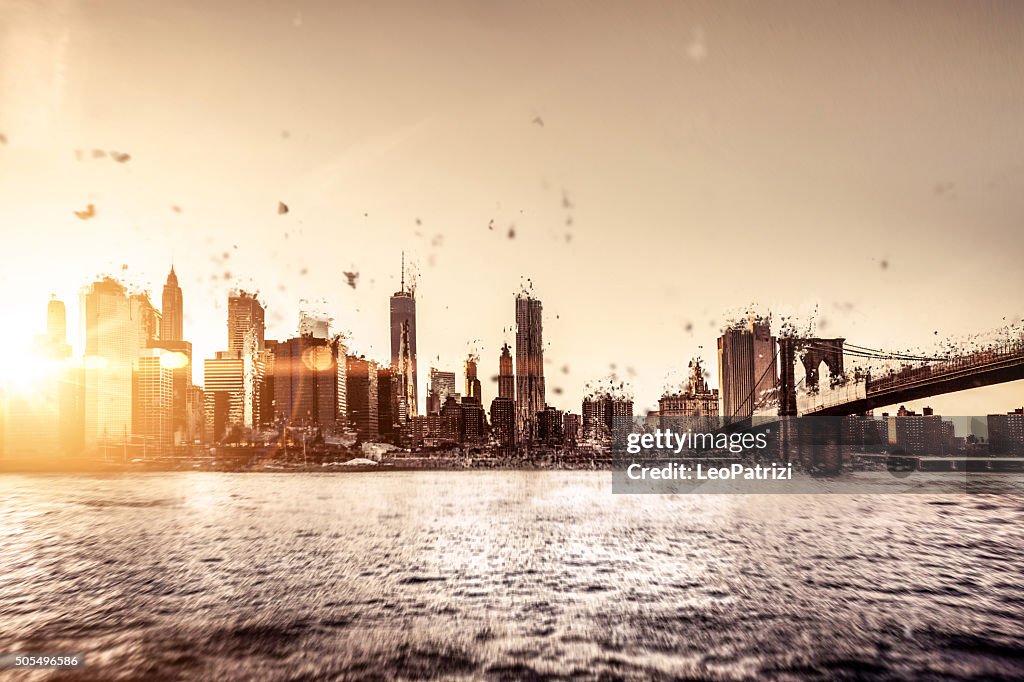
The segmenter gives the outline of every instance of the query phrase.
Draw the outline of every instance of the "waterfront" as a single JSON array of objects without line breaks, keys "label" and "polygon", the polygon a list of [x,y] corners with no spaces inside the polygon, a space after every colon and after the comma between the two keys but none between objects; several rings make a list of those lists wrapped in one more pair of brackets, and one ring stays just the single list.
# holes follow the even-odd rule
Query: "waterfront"
[{"label": "waterfront", "polygon": [[83,679],[378,678],[588,679],[606,676],[630,679],[705,678],[1015,678],[1024,674],[1024,598],[1020,591],[1020,567],[1024,561],[1024,499],[1018,496],[946,495],[612,495],[609,471],[422,471],[386,473],[253,475],[195,472],[96,476],[0,475],[0,639],[10,650],[84,652],[88,665],[76,674]]}]

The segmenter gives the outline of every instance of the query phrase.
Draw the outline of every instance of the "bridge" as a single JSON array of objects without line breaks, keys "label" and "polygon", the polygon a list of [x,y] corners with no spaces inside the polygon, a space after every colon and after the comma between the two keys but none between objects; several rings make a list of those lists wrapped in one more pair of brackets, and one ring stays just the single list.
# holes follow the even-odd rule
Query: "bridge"
[{"label": "bridge", "polygon": [[[885,351],[852,344],[843,338],[829,338],[784,336],[778,339],[777,363],[771,363],[765,371],[778,369],[778,387],[754,400],[753,414],[760,417],[775,416],[844,416],[864,413],[875,408],[980,387],[1024,379],[1024,332],[1019,334],[963,354],[938,357]],[[899,366],[884,371],[856,370],[851,374],[845,370],[845,359],[895,361]],[[803,365],[806,376],[800,386],[794,378],[797,361]],[[821,381],[820,370],[823,363],[831,375],[829,383]]]}]

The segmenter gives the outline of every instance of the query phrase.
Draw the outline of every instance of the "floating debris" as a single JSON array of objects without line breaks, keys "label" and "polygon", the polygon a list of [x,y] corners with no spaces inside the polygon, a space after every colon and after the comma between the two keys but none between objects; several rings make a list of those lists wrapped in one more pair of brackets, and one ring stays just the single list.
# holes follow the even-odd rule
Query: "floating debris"
[{"label": "floating debris", "polygon": [[277,211],[278,215],[283,215],[288,213],[290,209],[283,201],[279,201]]},{"label": "floating debris", "polygon": [[93,149],[91,153],[93,159],[106,158],[106,152],[101,149]]},{"label": "floating debris", "polygon": [[544,122],[541,116],[538,115],[533,118],[532,123],[541,127],[544,127]]},{"label": "floating debris", "polygon": [[82,220],[87,220],[95,217],[96,213],[94,204],[89,203],[85,209],[81,211],[73,211],[76,217]]},{"label": "floating debris", "polygon": [[115,151],[111,151],[110,156],[115,162],[120,163],[126,163],[131,159],[131,155],[127,153],[119,152]]},{"label": "floating debris", "polygon": [[516,231],[514,225],[510,226],[507,235],[509,239],[515,239],[516,235]]},{"label": "floating debris", "polygon": [[180,206],[176,205],[172,205],[171,208],[172,211],[179,214],[183,212]]},{"label": "floating debris", "polygon": [[7,140],[6,136],[2,133],[0,133],[0,144],[7,144]]},{"label": "floating debris", "polygon": [[347,279],[347,283],[351,288],[356,289],[357,285],[357,281],[359,276],[359,272],[351,272],[347,271],[343,273]]}]

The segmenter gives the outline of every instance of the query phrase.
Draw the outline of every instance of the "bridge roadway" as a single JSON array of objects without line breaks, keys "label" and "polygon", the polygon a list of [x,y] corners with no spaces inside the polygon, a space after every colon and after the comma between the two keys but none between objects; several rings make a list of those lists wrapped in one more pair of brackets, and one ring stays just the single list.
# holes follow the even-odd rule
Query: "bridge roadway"
[{"label": "bridge roadway", "polygon": [[802,413],[803,415],[824,416],[842,416],[863,413],[871,409],[963,390],[1024,379],[1024,349],[1012,353],[995,355],[977,362],[958,363],[952,366],[928,365],[912,371],[904,377],[897,375],[868,381],[864,397],[846,402],[824,406]]}]

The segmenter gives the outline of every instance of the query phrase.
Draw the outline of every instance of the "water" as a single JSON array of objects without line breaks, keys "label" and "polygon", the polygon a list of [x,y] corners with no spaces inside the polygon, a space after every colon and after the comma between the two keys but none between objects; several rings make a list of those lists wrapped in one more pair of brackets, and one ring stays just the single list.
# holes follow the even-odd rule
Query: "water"
[{"label": "water", "polygon": [[1024,500],[1018,497],[893,495],[855,496],[612,496],[609,472],[482,472],[347,474],[146,474],[103,477],[0,475],[0,646],[3,650],[85,652],[88,665],[71,679],[406,679],[779,678],[1018,678],[1024,675]]}]

